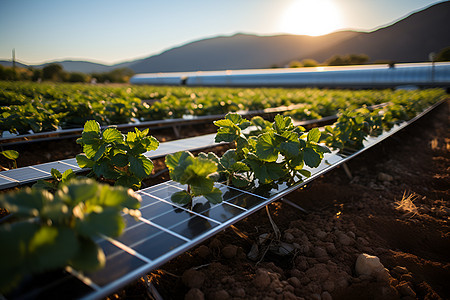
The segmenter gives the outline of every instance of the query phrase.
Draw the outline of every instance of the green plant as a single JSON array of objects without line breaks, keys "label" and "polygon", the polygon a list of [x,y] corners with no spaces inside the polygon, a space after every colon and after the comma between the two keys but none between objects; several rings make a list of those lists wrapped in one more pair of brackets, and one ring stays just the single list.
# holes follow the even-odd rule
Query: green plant
[{"label": "green plant", "polygon": [[18,152],[14,150],[3,150],[5,151],[1,151],[0,154],[1,154],[8,159],[13,161],[13,168],[17,168],[17,164],[16,160],[17,160],[19,156],[19,152]]},{"label": "green plant", "polygon": [[52,178],[53,180],[52,181],[48,181],[41,179],[38,180],[33,186],[33,188],[40,189],[44,189],[52,192],[56,191],[59,187],[60,185],[68,183],[72,179],[76,178],[76,174],[74,173],[72,169],[69,169],[62,173],[61,173],[56,169],[52,168],[51,171]]},{"label": "green plant", "polygon": [[83,146],[84,154],[80,154],[76,156],[78,165],[82,168],[90,168],[93,170],[87,175],[99,178],[103,178],[107,180],[113,180],[115,184],[138,189],[141,185],[142,180],[149,177],[153,169],[153,162],[142,154],[148,151],[158,149],[159,143],[153,136],[147,136],[149,131],[148,129],[141,131],[136,128],[134,132],[128,132],[126,136],[121,133],[115,127],[109,127],[102,131],[98,122],[91,120],[84,125],[83,136],[76,141]]},{"label": "green plant", "polygon": [[165,162],[169,170],[171,179],[182,184],[187,184],[187,190],[180,191],[173,194],[172,193],[171,200],[175,203],[192,206],[193,198],[199,196],[204,196],[209,201],[214,204],[222,202],[222,194],[220,190],[214,186],[214,182],[218,179],[217,166],[216,162],[203,156],[196,157],[188,151],[181,151],[174,154],[170,154],[166,156]]},{"label": "green plant", "polygon": [[[223,119],[213,123],[219,127],[215,140],[217,142],[233,142],[236,147],[235,151],[227,155],[227,161],[231,162],[220,165],[226,169],[220,171],[228,176],[227,182],[236,182],[240,185],[253,182],[253,178],[257,178],[260,184],[266,184],[274,182],[294,181],[302,175],[308,177],[310,172],[303,169],[305,164],[311,167],[316,167],[320,164],[324,153],[329,152],[327,148],[318,144],[321,134],[318,129],[311,130],[308,134],[304,134],[305,128],[298,126],[294,126],[291,118],[280,115],[275,116],[274,121],[271,125],[259,118],[253,118],[253,123],[258,129],[252,132],[256,135],[245,136],[241,130],[251,125],[238,114],[230,113]],[[244,169],[243,165],[249,167]]]},{"label": "green plant", "polygon": [[101,248],[96,244],[95,240],[102,236],[115,237],[121,234],[125,226],[125,222],[122,216],[122,212],[127,212],[135,216],[139,216],[140,196],[122,187],[113,187],[95,182],[91,179],[85,179],[72,181],[63,185],[53,194],[43,190],[26,188],[13,193],[0,195],[0,206],[7,209],[12,215],[11,222],[0,225],[0,240],[3,241],[0,250],[0,255],[3,259],[0,265],[0,293],[9,292],[25,275],[39,273],[64,267],[68,265],[79,271],[93,271],[102,267],[105,263],[105,256]]}]

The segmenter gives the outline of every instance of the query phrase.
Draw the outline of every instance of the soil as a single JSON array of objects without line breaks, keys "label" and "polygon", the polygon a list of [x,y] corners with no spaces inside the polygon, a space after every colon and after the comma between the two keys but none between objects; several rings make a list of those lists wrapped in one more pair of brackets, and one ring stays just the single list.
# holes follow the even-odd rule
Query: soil
[{"label": "soil", "polygon": [[[113,295],[108,299],[157,299],[157,293],[164,299],[427,299],[450,299],[450,113],[450,101],[395,135],[348,162],[351,178],[340,167],[313,181],[313,183],[284,197],[304,210],[299,209],[281,200],[268,206],[268,211],[281,234],[277,235],[264,208],[196,247],[172,260]],[[169,178],[165,173],[160,177],[147,181],[147,185]],[[162,160],[154,161],[156,172],[164,168]],[[149,281],[157,291],[148,294]]]}]

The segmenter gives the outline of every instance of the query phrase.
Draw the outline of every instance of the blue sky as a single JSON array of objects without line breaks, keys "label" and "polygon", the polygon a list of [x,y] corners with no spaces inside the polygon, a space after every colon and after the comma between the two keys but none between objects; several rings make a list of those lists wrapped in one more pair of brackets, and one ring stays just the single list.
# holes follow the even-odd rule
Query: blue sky
[{"label": "blue sky", "polygon": [[237,33],[246,33],[262,35],[271,35],[283,33],[318,35],[344,29],[370,31],[389,24],[413,12],[443,1],[411,0],[226,0],[219,1],[209,0],[61,0],[0,0],[0,59],[11,59],[11,51],[15,48],[17,61],[32,64],[65,59],[87,60],[101,63],[110,64],[147,57],[194,40],[221,35],[231,35]]}]

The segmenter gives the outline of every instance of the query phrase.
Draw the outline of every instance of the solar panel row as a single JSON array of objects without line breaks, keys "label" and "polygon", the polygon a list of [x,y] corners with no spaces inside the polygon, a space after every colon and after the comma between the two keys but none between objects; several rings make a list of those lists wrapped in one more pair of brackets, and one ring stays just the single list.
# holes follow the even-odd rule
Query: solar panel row
[{"label": "solar panel row", "polygon": [[[75,173],[83,171],[78,165],[75,158],[52,162],[31,166],[24,167],[0,172],[0,190],[34,182],[40,179],[46,179],[51,178],[51,170],[52,168],[56,169],[62,173],[71,168]],[[201,136],[177,140],[161,143],[157,150],[147,152],[143,155],[151,159],[159,158],[178,151],[187,150],[191,151],[209,148],[218,145],[214,141],[215,133]]]},{"label": "solar panel row", "polygon": [[72,298],[95,299],[109,295],[138,277],[154,269],[212,236],[247,216],[315,179],[367,150],[411,123],[434,107],[431,107],[419,116],[410,121],[396,126],[389,131],[377,137],[372,137],[364,142],[364,148],[355,152],[348,152],[344,154],[335,152],[325,154],[324,159],[318,168],[311,169],[312,177],[299,179],[294,185],[282,184],[274,186],[255,186],[247,190],[243,190],[217,183],[216,186],[222,190],[223,196],[223,202],[215,205],[210,203],[202,197],[195,199],[195,204],[192,210],[172,203],[170,199],[171,194],[186,188],[176,182],[170,181],[138,191],[143,200],[141,206],[141,217],[137,220],[126,215],[127,226],[123,235],[116,239],[103,237],[97,241],[106,254],[106,267],[96,272],[81,274],[70,268],[31,278],[23,284],[11,298],[62,298]]}]

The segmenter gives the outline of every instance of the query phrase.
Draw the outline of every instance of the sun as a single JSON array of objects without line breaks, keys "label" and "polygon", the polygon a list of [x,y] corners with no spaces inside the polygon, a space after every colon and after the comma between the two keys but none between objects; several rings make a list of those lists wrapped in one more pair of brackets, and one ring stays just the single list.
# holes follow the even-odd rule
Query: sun
[{"label": "sun", "polygon": [[293,0],[291,4],[286,8],[285,12],[281,16],[279,28],[281,32],[293,34],[301,34],[315,36],[326,34],[338,30],[341,26],[341,17],[339,9],[335,3],[331,0]]}]

